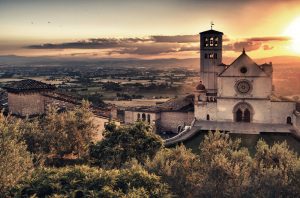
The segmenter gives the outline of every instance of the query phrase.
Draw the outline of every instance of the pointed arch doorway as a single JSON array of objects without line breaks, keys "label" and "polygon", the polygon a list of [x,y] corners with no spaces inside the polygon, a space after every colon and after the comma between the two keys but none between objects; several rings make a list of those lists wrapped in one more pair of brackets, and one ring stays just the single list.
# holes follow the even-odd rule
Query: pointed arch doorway
[{"label": "pointed arch doorway", "polygon": [[246,122],[250,123],[252,120],[254,112],[252,106],[249,104],[245,102],[241,102],[236,105],[235,106],[233,110],[234,121],[237,122]]}]

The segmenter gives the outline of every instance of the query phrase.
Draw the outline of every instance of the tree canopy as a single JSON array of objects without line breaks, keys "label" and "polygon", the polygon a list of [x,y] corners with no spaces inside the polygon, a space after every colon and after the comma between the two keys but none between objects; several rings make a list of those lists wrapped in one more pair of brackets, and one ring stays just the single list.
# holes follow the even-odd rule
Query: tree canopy
[{"label": "tree canopy", "polygon": [[123,197],[125,198],[134,197],[164,198],[171,197],[167,185],[161,182],[159,177],[153,174],[150,174],[141,167],[137,166],[126,169],[121,169],[105,170],[100,168],[84,166],[74,166],[76,167],[52,168],[42,168],[35,171],[31,178],[25,180],[12,190],[12,194],[18,197],[28,197],[32,196],[41,197],[49,196],[58,197]]},{"label": "tree canopy", "polygon": [[161,138],[152,131],[150,126],[140,122],[127,126],[122,126],[117,128],[113,123],[108,124],[104,133],[104,139],[95,144],[91,146],[90,151],[90,156],[93,163],[99,165],[103,167],[115,168],[119,168],[127,162],[131,161],[134,158],[143,163],[148,157],[152,158],[162,147],[163,143]]},{"label": "tree canopy", "polygon": [[1,112],[0,117],[0,176],[0,195],[4,195],[7,190],[12,187],[16,185],[20,180],[27,176],[33,167],[32,159],[30,154],[27,150],[26,144],[21,140],[20,127],[20,121],[9,116],[5,117]]},{"label": "tree canopy", "polygon": [[36,119],[24,121],[22,130],[23,136],[29,147],[29,150],[34,153],[42,153],[49,156],[57,156],[62,158],[64,155],[69,154],[77,155],[79,157],[83,157],[88,155],[89,146],[93,140],[95,136],[96,127],[93,123],[93,115],[89,108],[89,103],[84,101],[83,101],[82,105],[71,110],[64,112],[58,113],[54,107],[50,107],[44,117]]}]

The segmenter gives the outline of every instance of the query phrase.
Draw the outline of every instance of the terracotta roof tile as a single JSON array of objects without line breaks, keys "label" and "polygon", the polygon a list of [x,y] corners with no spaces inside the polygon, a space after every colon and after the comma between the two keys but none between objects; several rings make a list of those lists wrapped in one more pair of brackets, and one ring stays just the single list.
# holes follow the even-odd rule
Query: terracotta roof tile
[{"label": "terracotta roof tile", "polygon": [[4,87],[7,91],[16,92],[31,91],[48,90],[54,90],[55,88],[55,86],[50,84],[48,84],[38,81],[30,79],[25,79],[27,80],[16,81]]}]

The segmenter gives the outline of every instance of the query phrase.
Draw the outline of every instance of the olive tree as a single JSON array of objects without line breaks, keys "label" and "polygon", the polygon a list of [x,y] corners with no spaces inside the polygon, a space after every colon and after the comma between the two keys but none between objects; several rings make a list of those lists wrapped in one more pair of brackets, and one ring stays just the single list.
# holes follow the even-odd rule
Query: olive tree
[{"label": "olive tree", "polygon": [[141,122],[139,122],[132,125],[116,127],[113,123],[108,124],[104,133],[104,139],[98,142],[90,147],[90,155],[92,163],[96,164],[103,167],[118,168],[125,164],[133,159],[137,159],[142,164],[148,157],[152,158],[162,147],[163,143],[161,138],[152,131],[150,126],[145,124]]},{"label": "olive tree", "polygon": [[21,140],[20,131],[20,120],[10,117],[11,116],[5,117],[1,112],[0,117],[0,176],[0,194],[4,195],[8,189],[12,187],[18,183],[21,179],[25,177],[29,174],[33,167],[32,159],[30,154],[27,150],[26,144]]}]

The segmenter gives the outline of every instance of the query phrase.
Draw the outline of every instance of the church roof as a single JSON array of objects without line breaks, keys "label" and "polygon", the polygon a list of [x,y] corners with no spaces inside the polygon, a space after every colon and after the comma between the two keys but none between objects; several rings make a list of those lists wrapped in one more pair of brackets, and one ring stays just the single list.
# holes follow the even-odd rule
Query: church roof
[{"label": "church roof", "polygon": [[200,34],[222,34],[223,36],[223,32],[218,31],[214,30],[211,29],[211,30],[204,31],[199,33]]},{"label": "church roof", "polygon": [[131,110],[135,111],[152,112],[176,111],[179,111],[184,112],[192,110],[194,105],[193,101],[194,97],[195,96],[191,94],[186,96],[173,99],[171,99],[161,104],[154,106],[146,108],[140,107],[142,108],[137,108]]},{"label": "church roof", "polygon": [[201,81],[196,87],[196,90],[202,91],[206,90],[206,88],[202,83]]},{"label": "church roof", "polygon": [[257,65],[246,53],[244,49],[242,53],[237,59],[236,59],[218,75],[221,76],[225,74],[225,73],[233,67],[237,67],[244,66],[251,68],[255,73],[259,72],[264,74],[261,75],[266,75],[266,74],[259,65]]},{"label": "church roof", "polygon": [[50,90],[54,90],[55,88],[55,86],[50,84],[48,84],[38,81],[30,79],[25,79],[27,80],[16,81],[4,87],[8,92],[22,92],[35,91]]}]

